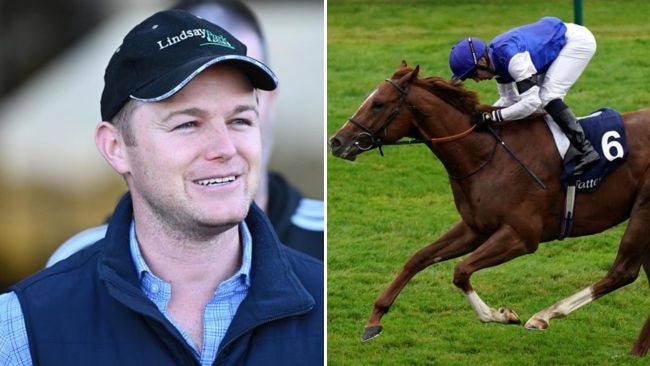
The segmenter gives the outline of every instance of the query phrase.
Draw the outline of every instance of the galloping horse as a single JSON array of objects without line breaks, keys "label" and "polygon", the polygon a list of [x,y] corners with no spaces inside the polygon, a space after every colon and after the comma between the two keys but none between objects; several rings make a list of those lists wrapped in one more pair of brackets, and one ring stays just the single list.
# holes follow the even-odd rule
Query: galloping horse
[{"label": "galloping horse", "polygon": [[[413,276],[430,265],[471,253],[455,267],[453,282],[464,294],[482,322],[520,323],[518,315],[511,309],[489,307],[478,295],[470,283],[471,274],[481,269],[501,264],[519,256],[535,252],[539,243],[557,239],[560,234],[564,195],[560,180],[562,161],[541,113],[497,128],[498,133],[539,178],[539,183],[504,149],[497,148],[495,136],[474,129],[469,116],[475,111],[489,111],[494,107],[479,104],[477,95],[458,84],[438,77],[418,78],[419,66],[411,69],[404,61],[391,78],[380,84],[361,105],[358,110],[329,140],[330,151],[337,157],[353,161],[363,151],[398,142],[403,137],[422,139],[443,164],[449,176],[455,204],[462,219],[438,239],[417,252],[408,260],[399,274],[377,299],[362,336],[363,342],[375,337],[382,331],[381,319]],[[629,218],[615,261],[605,277],[588,287],[534,315],[524,324],[527,329],[547,329],[552,318],[566,315],[584,305],[634,281],[643,267],[650,282],[650,143],[650,109],[623,114],[630,155],[623,164],[604,179],[597,191],[576,195],[572,236],[582,236],[601,232]],[[645,323],[631,353],[643,357],[650,346],[650,317]]]}]

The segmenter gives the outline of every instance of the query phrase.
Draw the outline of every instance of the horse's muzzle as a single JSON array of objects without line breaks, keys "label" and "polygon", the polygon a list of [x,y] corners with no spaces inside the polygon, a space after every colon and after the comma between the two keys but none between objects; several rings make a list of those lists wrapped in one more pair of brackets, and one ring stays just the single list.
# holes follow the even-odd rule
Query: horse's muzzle
[{"label": "horse's muzzle", "polygon": [[355,161],[356,157],[360,151],[356,145],[350,142],[345,142],[340,136],[334,135],[328,140],[328,144],[330,148],[331,153],[335,156],[346,160]]}]

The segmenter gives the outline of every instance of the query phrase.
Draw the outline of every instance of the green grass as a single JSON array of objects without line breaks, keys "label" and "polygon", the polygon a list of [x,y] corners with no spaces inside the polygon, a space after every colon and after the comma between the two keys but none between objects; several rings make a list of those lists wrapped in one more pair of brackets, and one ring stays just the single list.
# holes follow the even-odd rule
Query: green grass
[{"label": "green grass", "polygon": [[[446,173],[437,159],[423,146],[384,147],[385,157],[374,151],[361,155],[354,164],[327,156],[328,255],[328,363],[332,365],[646,365],[650,360],[627,356],[650,309],[650,299],[644,272],[635,283],[586,306],[565,318],[553,320],[549,330],[542,332],[526,331],[523,327],[480,323],[467,302],[451,282],[456,260],[434,265],[421,272],[407,286],[383,320],[384,333],[375,340],[361,345],[360,337],[375,298],[387,286],[411,254],[443,234],[459,217],[454,207]],[[464,35],[478,36],[487,40],[509,28],[533,21],[544,15],[554,15],[570,21],[573,17],[572,1],[526,2],[525,7],[518,1],[328,1],[328,130],[330,136],[353,113],[367,94],[381,81],[393,73],[402,59],[421,66],[421,76],[450,76],[447,61],[449,48]],[[584,21],[596,37],[599,47],[590,65],[565,100],[580,115],[605,105],[627,112],[649,106],[650,32],[646,19],[650,11],[650,1],[584,1]],[[598,235],[542,244],[535,254],[518,258],[503,265],[478,272],[471,279],[477,291],[490,306],[512,306],[524,321],[536,312],[604,277],[613,261],[625,224]],[[466,87],[479,92],[485,104],[497,99],[494,82],[476,83],[469,81]]]}]

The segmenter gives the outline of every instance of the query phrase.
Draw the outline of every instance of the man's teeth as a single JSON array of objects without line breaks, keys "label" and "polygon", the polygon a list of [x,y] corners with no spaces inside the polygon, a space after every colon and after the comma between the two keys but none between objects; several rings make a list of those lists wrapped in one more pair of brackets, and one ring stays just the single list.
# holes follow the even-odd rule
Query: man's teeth
[{"label": "man's teeth", "polygon": [[214,186],[227,183],[232,182],[236,179],[233,175],[228,177],[218,178],[214,178],[202,180],[197,181],[198,184],[205,186]]}]

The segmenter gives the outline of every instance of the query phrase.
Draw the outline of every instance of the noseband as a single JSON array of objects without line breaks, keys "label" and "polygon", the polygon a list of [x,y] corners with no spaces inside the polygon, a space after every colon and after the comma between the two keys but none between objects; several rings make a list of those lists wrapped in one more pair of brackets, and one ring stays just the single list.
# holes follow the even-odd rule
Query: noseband
[{"label": "noseband", "polygon": [[381,156],[384,156],[382,146],[387,145],[399,145],[423,143],[438,143],[454,141],[464,137],[473,132],[476,126],[474,124],[468,129],[457,134],[450,136],[437,138],[415,139],[401,141],[397,141],[389,143],[383,142],[378,135],[382,132],[386,135],[387,128],[395,119],[399,114],[408,94],[409,90],[401,87],[391,79],[384,79],[399,92],[400,98],[396,106],[387,117],[381,126],[375,131],[373,131],[355,119],[349,117],[348,121],[364,131],[359,133],[353,144],[363,151],[372,150],[370,149],[378,148]]}]

